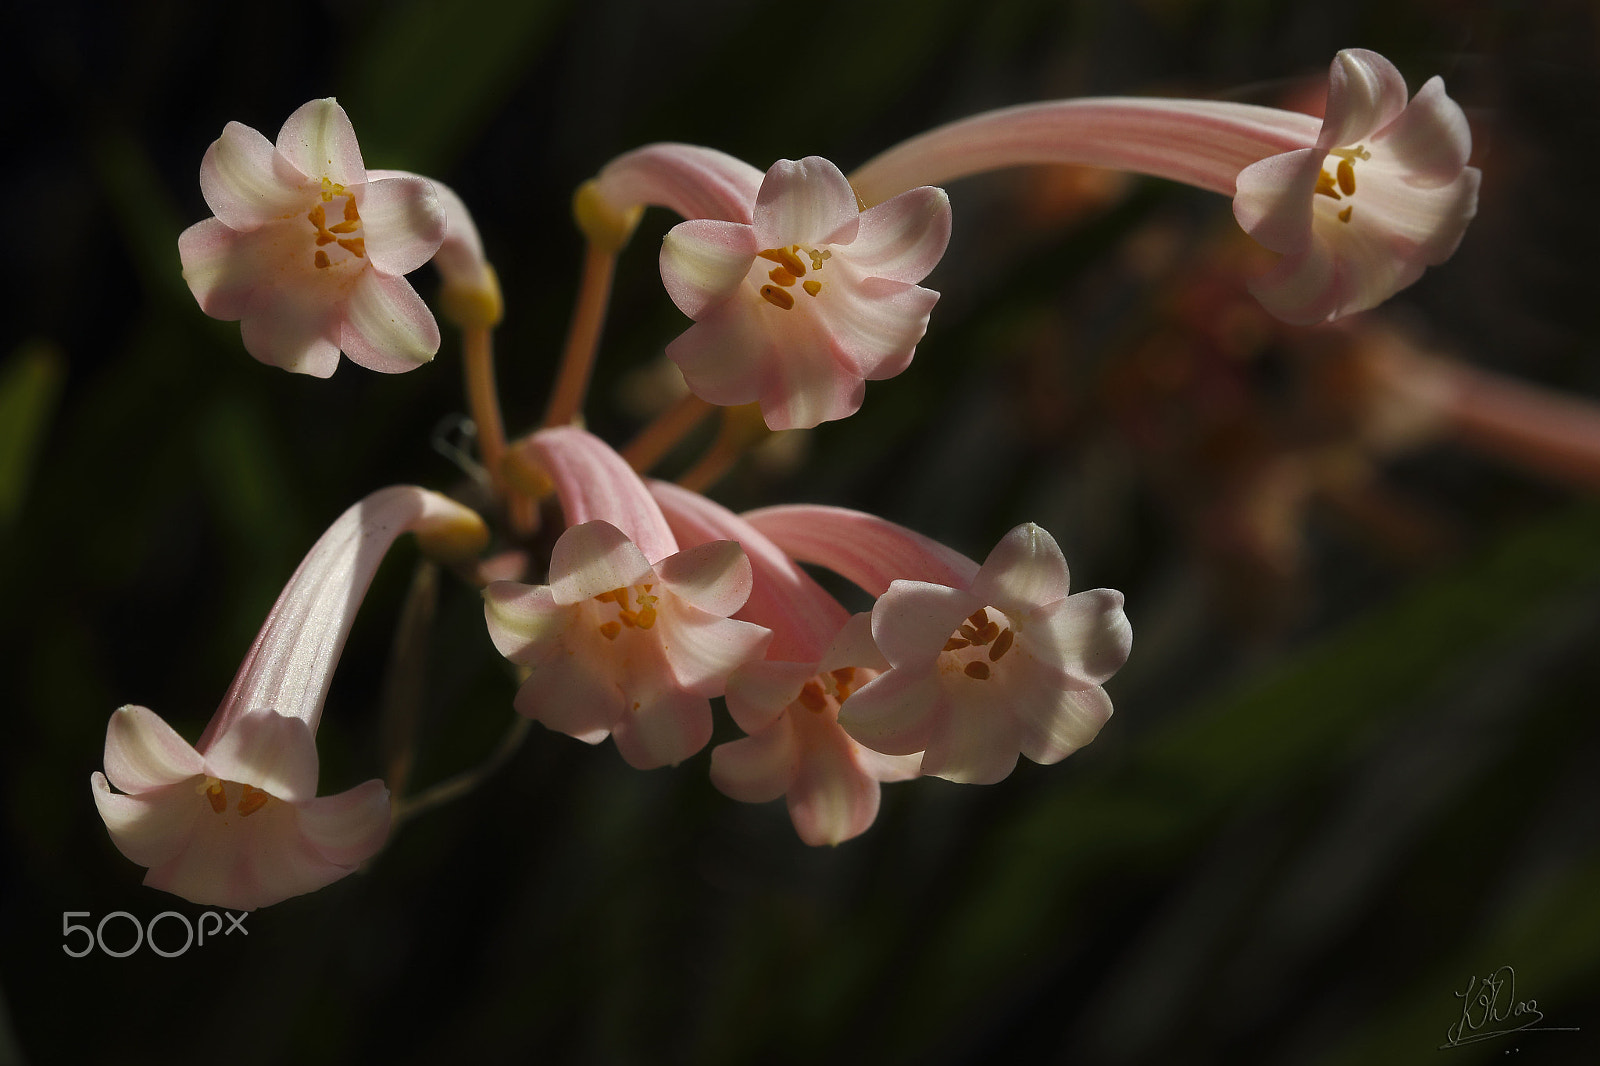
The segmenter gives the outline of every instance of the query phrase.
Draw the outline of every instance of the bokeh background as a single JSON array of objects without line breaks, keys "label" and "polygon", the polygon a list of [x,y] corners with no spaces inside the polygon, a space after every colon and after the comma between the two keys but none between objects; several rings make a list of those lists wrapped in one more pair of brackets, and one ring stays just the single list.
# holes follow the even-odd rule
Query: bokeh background
[{"label": "bokeh background", "polygon": [[[0,16],[6,313],[0,321],[0,1062],[229,1062],[920,1063],[1588,1063],[1600,1060],[1600,515],[1595,486],[1440,426],[1378,370],[1425,351],[1600,404],[1600,326],[1595,275],[1600,16],[1588,1],[900,0],[760,5],[724,0],[409,0],[241,5],[20,0]],[[309,97],[336,94],[352,116],[369,166],[414,169],[450,182],[472,206],[508,296],[498,372],[512,429],[537,421],[566,327],[581,249],[567,210],[572,189],[615,154],[656,139],[707,143],[759,165],[818,152],[849,168],[907,135],[987,107],[1075,94],[1183,94],[1312,107],[1332,53],[1359,44],[1393,58],[1413,88],[1439,73],[1469,113],[1484,179],[1480,213],[1455,259],[1346,331],[1283,329],[1254,310],[1241,279],[1259,264],[1221,198],[1152,181],[1065,170],[1018,171],[955,183],[952,250],[929,283],[945,293],[911,370],[872,387],[858,417],[763,446],[713,491],[733,507],[801,500],[865,507],[981,557],[1008,527],[1033,519],[1060,538],[1079,585],[1122,588],[1137,635],[1132,661],[1109,686],[1119,712],[1090,749],[984,789],[927,780],[888,788],[876,827],[834,850],[802,846],[780,805],[741,806],[711,789],[705,753],[677,768],[634,773],[615,754],[538,729],[483,787],[406,825],[366,873],[251,915],[247,930],[176,957],[66,957],[61,914],[205,910],[149,889],[110,843],[89,796],[111,710],[137,701],[197,737],[286,576],[320,531],[361,494],[397,481],[459,486],[460,349],[450,332],[434,365],[394,379],[346,365],[328,382],[290,376],[249,359],[234,326],[201,316],[178,274],[175,235],[207,214],[195,179],[201,154],[230,119],[268,133]],[[415,781],[422,788],[484,759],[509,723],[512,680],[487,641],[475,591],[446,581],[426,667]],[[652,211],[624,257],[588,416],[593,429],[620,445],[666,395],[650,370],[684,322],[660,289],[653,248],[672,219]],[[403,545],[380,572],[336,679],[321,734],[325,793],[377,775],[388,649],[417,557]],[[1441,1051],[1470,980],[1507,966],[1556,1032],[1525,1033]]]}]

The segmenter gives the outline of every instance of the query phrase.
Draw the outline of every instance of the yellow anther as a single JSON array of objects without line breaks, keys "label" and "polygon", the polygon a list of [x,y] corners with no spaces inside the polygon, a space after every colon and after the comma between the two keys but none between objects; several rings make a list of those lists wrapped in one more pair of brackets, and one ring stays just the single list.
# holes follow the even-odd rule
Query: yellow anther
[{"label": "yellow anther", "polygon": [[353,196],[347,197],[345,206],[343,210],[343,216],[346,221],[359,221],[359,216],[358,209]]},{"label": "yellow anther", "polygon": [[603,603],[608,602],[612,602],[621,590],[612,590],[597,595],[592,598],[596,601]]},{"label": "yellow anther", "polygon": [[838,699],[841,703],[846,700],[854,689],[855,677],[855,667],[845,667],[830,671],[830,675],[834,681]]},{"label": "yellow anther", "polygon": [[1328,154],[1342,159],[1367,161],[1371,159],[1371,154],[1361,144],[1353,148],[1335,148],[1330,150]]},{"label": "yellow anther", "polygon": [[806,272],[806,267],[796,253],[800,250],[797,245],[790,248],[773,248],[760,251],[758,255],[781,266],[795,278],[803,277]]},{"label": "yellow anther", "polygon": [[650,606],[644,606],[637,614],[636,618],[638,627],[645,630],[651,629],[655,623],[657,615],[654,607]]},{"label": "yellow anther", "polygon": [[971,642],[961,637],[953,637],[947,641],[942,650],[947,652],[960,650],[971,646]]},{"label": "yellow anther", "polygon": [[270,800],[270,795],[266,792],[246,784],[243,788],[243,793],[238,806],[238,811],[241,816],[247,816],[261,809]]},{"label": "yellow anther", "polygon": [[318,233],[315,243],[320,247],[332,243],[339,239],[324,229]]},{"label": "yellow anther", "polygon": [[769,271],[769,277],[771,281],[781,286],[788,287],[793,286],[797,278],[782,266],[778,266]]},{"label": "yellow anther", "polygon": [[308,213],[307,218],[319,231],[324,228],[326,221],[325,208],[319,203]]},{"label": "yellow anther", "polygon": [[1336,187],[1334,178],[1324,169],[1319,173],[1314,193],[1328,196],[1334,199],[1342,199]]},{"label": "yellow anther", "polygon": [[314,259],[314,263],[315,267],[320,269],[329,267],[331,262],[326,252],[319,249],[315,254]]},{"label": "yellow anther", "polygon": [[619,619],[621,623],[629,628],[634,628],[638,626],[639,619],[636,613],[627,609],[622,609],[619,613]]},{"label": "yellow anther", "polygon": [[969,643],[981,643],[978,638],[979,636],[979,631],[971,625],[963,624],[958,631],[962,637],[966,639]]},{"label": "yellow anther", "polygon": [[1337,180],[1340,190],[1347,196],[1353,194],[1356,190],[1355,175],[1353,163],[1350,158],[1342,158],[1337,167]]},{"label": "yellow anther", "polygon": [[340,238],[337,242],[339,246],[357,257],[365,257],[364,238]]},{"label": "yellow anther", "polygon": [[328,227],[328,231],[335,234],[347,234],[355,231],[360,228],[360,222],[358,218],[354,220],[347,220]]},{"label": "yellow anther", "polygon": [[967,620],[973,627],[981,627],[987,624],[989,620],[986,609],[981,607],[968,616]]},{"label": "yellow anther", "polygon": [[997,662],[1011,647],[1014,641],[1014,633],[1008,627],[995,639],[987,655],[991,662]]},{"label": "yellow anther", "polygon": [[987,663],[980,661],[972,661],[967,664],[964,670],[966,676],[978,680],[988,680],[991,674],[990,668]]},{"label": "yellow anther", "polygon": [[808,249],[807,253],[811,261],[813,269],[820,271],[825,260],[831,257],[831,251],[825,250],[820,252],[815,250]]},{"label": "yellow anther", "polygon": [[760,293],[761,297],[772,305],[785,310],[792,309],[794,305],[794,297],[784,289],[774,285],[761,286]]},{"label": "yellow anther", "polygon": [[814,279],[808,279],[802,284],[802,288],[812,297],[816,297],[819,293],[822,287],[822,283]]},{"label": "yellow anther", "polygon": [[806,708],[814,712],[821,712],[827,709],[827,698],[821,686],[814,680],[806,682],[798,697],[798,701]]},{"label": "yellow anther", "polygon": [[1338,215],[1339,220],[1344,223],[1348,223],[1351,218],[1353,210],[1353,205],[1344,208]]},{"label": "yellow anther", "polygon": [[615,640],[620,632],[622,627],[620,622],[613,620],[605,623],[599,626],[599,631],[607,640]]},{"label": "yellow anther", "polygon": [[215,813],[221,813],[226,809],[227,799],[224,786],[220,781],[213,779],[208,779],[208,784],[205,790],[205,794],[212,809]]}]

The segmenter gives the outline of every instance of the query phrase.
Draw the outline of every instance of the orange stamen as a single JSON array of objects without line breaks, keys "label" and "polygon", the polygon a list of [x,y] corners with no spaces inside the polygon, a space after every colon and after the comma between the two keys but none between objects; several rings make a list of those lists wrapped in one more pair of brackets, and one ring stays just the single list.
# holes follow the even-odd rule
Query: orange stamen
[{"label": "orange stamen", "polygon": [[785,310],[792,309],[794,302],[794,297],[782,288],[770,284],[763,286],[760,290],[761,297],[773,305]]},{"label": "orange stamen", "polygon": [[995,640],[990,648],[988,655],[991,662],[997,662],[1011,647],[1014,641],[1014,632],[1007,627]]}]

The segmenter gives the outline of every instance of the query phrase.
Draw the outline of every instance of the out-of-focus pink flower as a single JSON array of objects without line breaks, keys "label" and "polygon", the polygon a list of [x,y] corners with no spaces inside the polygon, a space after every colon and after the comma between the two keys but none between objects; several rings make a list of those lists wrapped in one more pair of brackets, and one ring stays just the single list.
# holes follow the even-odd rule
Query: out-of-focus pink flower
[{"label": "out-of-focus pink flower", "polygon": [[178,240],[184,276],[204,312],[215,318],[240,321],[245,348],[260,361],[322,378],[334,373],[341,350],[358,364],[386,373],[401,372],[430,361],[441,339],[433,315],[403,276],[430,260],[446,235],[446,214],[428,181],[412,175],[369,179],[349,117],[334,99],[309,101],[287,119],[275,145],[254,129],[231,121],[205,154],[200,171],[201,190],[215,216],[187,228]]},{"label": "out-of-focus pink flower", "polygon": [[951,222],[948,201],[941,189],[915,188],[863,212],[845,176],[829,161],[816,156],[774,163],[762,182],[749,219],[693,218],[671,229],[664,242],[660,262],[664,283],[673,302],[696,323],[666,348],[694,393],[721,406],[758,402],[771,429],[807,428],[854,413],[864,398],[864,381],[893,377],[908,366],[939,294],[917,285],[939,261],[948,242]]},{"label": "out-of-focus pink flower", "polygon": [[570,525],[553,547],[547,586],[497,581],[485,588],[487,626],[497,649],[510,660],[533,670],[514,698],[517,712],[592,745],[612,735],[624,760],[638,769],[679,763],[708,744],[713,729],[708,699],[722,694],[729,673],[741,663],[761,655],[772,635],[765,628],[730,618],[751,596],[751,567],[738,544],[723,539],[681,551],[644,484],[608,446],[580,429],[562,427],[541,431],[520,446],[553,481]]},{"label": "out-of-focus pink flower", "polygon": [[1088,98],[1044,102],[996,110],[947,124],[888,149],[855,171],[849,180],[868,205],[913,187],[1022,164],[1068,163],[1123,169],[1175,180],[1234,197],[1235,216],[1249,235],[1284,259],[1251,286],[1256,297],[1277,317],[1298,324],[1316,323],[1377,305],[1452,254],[1475,212],[1480,173],[1466,165],[1471,135],[1459,106],[1449,99],[1439,78],[1430,79],[1407,106],[1405,83],[1391,63],[1375,53],[1353,48],[1339,53],[1332,64],[1326,120],[1272,108],[1218,101],[1133,98]]},{"label": "out-of-focus pink flower", "polygon": [[752,526],[701,495],[657,481],[650,486],[680,542],[698,543],[726,537],[737,541],[751,561],[755,588],[739,616],[774,631],[767,659],[741,664],[728,678],[726,696],[730,713],[749,736],[717,746],[712,753],[711,779],[719,790],[742,802],[767,802],[785,796],[792,821],[801,839],[809,845],[838,844],[869,829],[880,807],[880,783],[915,778],[921,757],[880,755],[855,741],[837,724],[840,709],[854,692],[888,666],[872,641],[870,614],[851,616],[786,554]]},{"label": "out-of-focus pink flower", "polygon": [[383,845],[390,823],[389,791],[376,779],[333,796],[317,797],[318,760],[314,737],[332,674],[359,605],[384,553],[400,533],[414,529],[432,552],[452,558],[469,558],[487,542],[487,531],[478,515],[438,494],[403,485],[375,493],[344,513],[313,547],[279,597],[228,692],[197,745],[191,746],[152,710],[128,704],[113,713],[108,728],[103,766],[91,779],[95,802],[116,846],[128,859],[148,868],[144,883],[201,904],[248,910],[318,889],[354,871]]},{"label": "out-of-focus pink flower", "polygon": [[1427,266],[1440,264],[1453,254],[1475,212],[1481,172],[1466,165],[1471,151],[1470,130],[1461,108],[1447,96],[1441,78],[1431,78],[1408,104],[1405,80],[1387,59],[1369,50],[1342,50],[1332,63],[1326,112],[1315,145],[1266,158],[1240,171],[1233,210],[1243,229],[1266,248],[1284,254],[1273,270],[1249,283],[1252,292],[1270,312],[1291,323],[1311,324],[1370,308],[1417,280]]},{"label": "out-of-focus pink flower", "polygon": [[[828,567],[880,596],[872,612],[872,636],[890,668],[854,692],[840,711],[839,722],[855,739],[879,752],[901,756],[923,751],[922,773],[962,782],[994,783],[1009,775],[1020,753],[1041,764],[1054,763],[1092,740],[1113,712],[1102,684],[1127,660],[1132,636],[1118,591],[1099,589],[1069,595],[1069,571],[1055,540],[1033,523],[1019,526],[1004,537],[980,567],[945,550],[929,551],[924,537],[896,537],[897,527],[878,518],[832,508],[789,506],[751,512],[745,518],[796,558]],[[885,579],[896,572],[937,580]]]}]

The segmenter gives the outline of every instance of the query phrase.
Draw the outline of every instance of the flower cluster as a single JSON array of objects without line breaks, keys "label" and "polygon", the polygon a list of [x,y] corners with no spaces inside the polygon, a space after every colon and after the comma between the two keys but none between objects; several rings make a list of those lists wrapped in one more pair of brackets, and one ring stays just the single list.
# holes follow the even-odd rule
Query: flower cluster
[{"label": "flower cluster", "polygon": [[[348,115],[331,99],[311,101],[291,115],[275,140],[231,122],[201,162],[200,189],[214,214],[180,236],[183,275],[205,314],[240,322],[244,349],[262,362],[325,378],[343,354],[377,372],[407,371],[432,359],[442,340],[433,314],[404,276],[431,259],[441,274],[440,314],[459,329],[478,448],[477,510],[408,485],[374,492],[334,522],[287,583],[210,725],[192,746],[154,712],[131,704],[113,713],[92,795],[118,849],[147,870],[146,883],[200,903],[250,909],[325,886],[372,859],[399,821],[465,790],[460,781],[407,797],[402,772],[319,798],[316,738],[330,676],[379,560],[403,531],[482,593],[487,639],[516,679],[508,744],[522,740],[528,720],[593,745],[610,738],[630,767],[675,767],[711,744],[719,699],[743,735],[710,751],[709,778],[727,796],[754,804],[784,798],[797,835],[809,845],[836,844],[864,833],[878,814],[882,784],[926,775],[980,785],[1004,780],[1021,757],[1051,765],[1092,741],[1113,713],[1105,685],[1129,657],[1133,637],[1119,591],[1071,591],[1068,563],[1050,533],[1026,521],[1007,532],[981,562],[872,514],[818,505],[777,505],[737,516],[702,493],[757,434],[846,418],[864,406],[865,382],[892,378],[910,365],[939,297],[922,284],[939,265],[952,235],[952,201],[938,185],[973,173],[1030,163],[1084,163],[1168,177],[1232,196],[1239,225],[1281,260],[1251,291],[1288,322],[1318,322],[1375,305],[1451,254],[1476,206],[1466,123],[1435,78],[1408,102],[1403,79],[1383,57],[1353,49],[1334,59],[1325,118],[1208,101],[1064,100],[990,112],[919,135],[847,174],[821,156],[779,160],[765,171],[708,147],[656,143],[619,156],[578,189],[573,212],[590,245],[566,348],[543,424],[507,440],[493,376],[491,334],[506,306],[468,207],[450,188],[410,172],[366,170]],[[616,261],[646,206],[665,206],[684,218],[663,240],[658,264],[667,296],[693,324],[666,349],[691,393],[620,452],[579,425]],[[727,408],[723,433],[676,484],[645,475],[715,407]],[[870,610],[853,615],[801,565],[830,569],[874,600]],[[560,516],[560,536],[540,538],[540,524]]]}]

